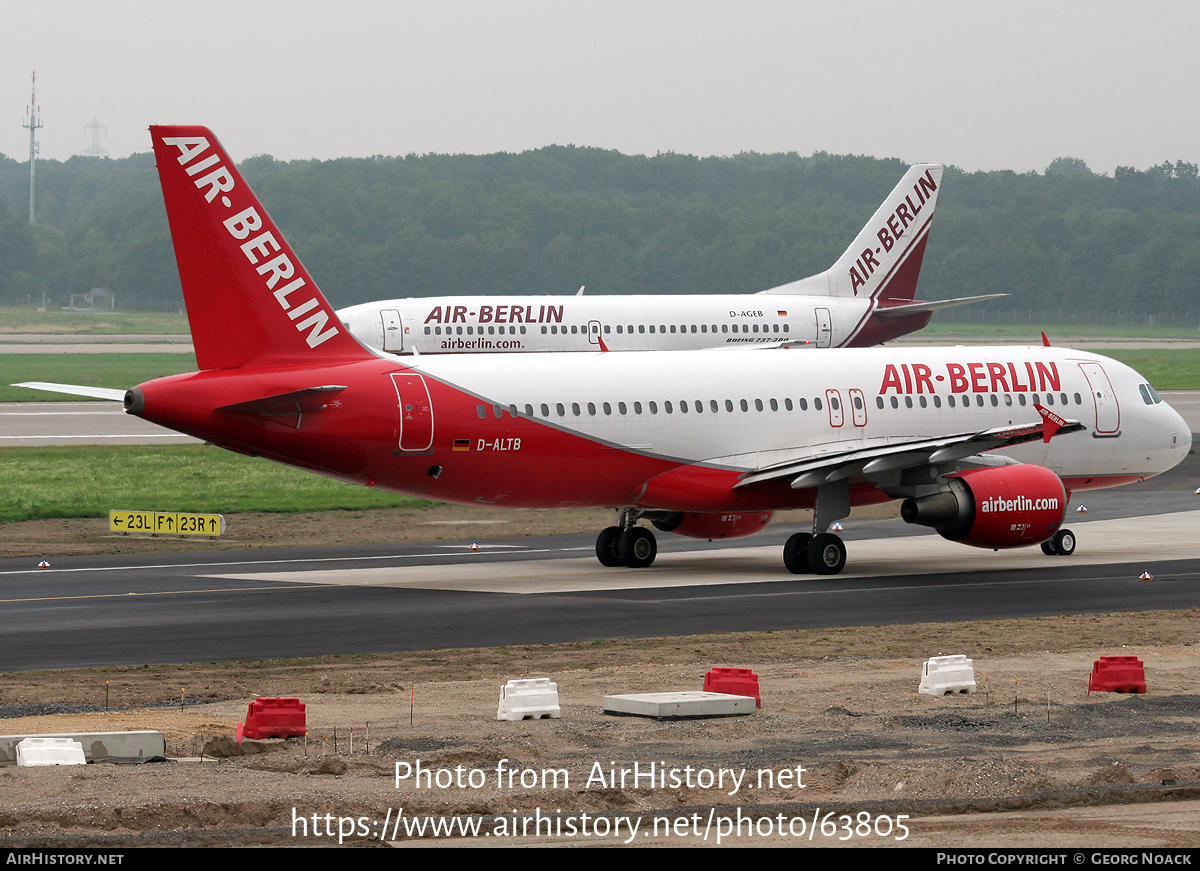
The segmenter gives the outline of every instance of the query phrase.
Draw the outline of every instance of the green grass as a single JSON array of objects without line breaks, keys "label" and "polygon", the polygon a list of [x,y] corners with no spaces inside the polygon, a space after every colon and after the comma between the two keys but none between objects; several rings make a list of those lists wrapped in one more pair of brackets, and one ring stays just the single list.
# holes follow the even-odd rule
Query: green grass
[{"label": "green grass", "polygon": [[979,324],[935,322],[928,325],[913,337],[936,337],[945,336],[992,337],[1011,339],[1015,338],[1026,339],[1031,343],[1041,342],[1040,335],[1044,330],[1053,342],[1055,337],[1138,338],[1154,339],[1177,338],[1200,340],[1200,331],[1195,328],[1150,328],[1143,326],[1118,325],[1058,324],[1035,323],[1000,324],[994,323]]},{"label": "green grass", "polygon": [[112,388],[126,389],[157,377],[194,371],[197,367],[194,355],[189,353],[114,353],[110,354],[0,354],[0,402],[57,401],[80,401],[80,397],[13,387],[11,384],[27,381],[44,381]]},{"label": "green grass", "polygon": [[32,306],[0,307],[0,333],[54,333],[96,335],[191,334],[186,315],[179,313],[102,312],[93,314],[63,311],[53,307],[42,313]]},{"label": "green grass", "polygon": [[405,506],[424,507],[433,503],[342,482],[261,459],[250,458],[214,447],[192,446],[127,446],[20,448],[0,448],[0,521],[82,517],[106,517],[110,509],[221,513],[253,511],[292,512]]},{"label": "green grass", "polygon": [[1157,349],[1115,349],[1104,351],[1105,355],[1116,359],[1135,369],[1158,390],[1179,390],[1200,389],[1200,349],[1161,350]]}]

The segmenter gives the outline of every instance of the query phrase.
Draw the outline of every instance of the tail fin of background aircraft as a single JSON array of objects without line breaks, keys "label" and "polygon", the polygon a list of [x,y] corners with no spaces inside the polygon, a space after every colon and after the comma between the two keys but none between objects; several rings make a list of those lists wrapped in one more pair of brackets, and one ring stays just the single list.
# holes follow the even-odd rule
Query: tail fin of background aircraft
[{"label": "tail fin of background aircraft", "polygon": [[349,334],[213,134],[202,126],[152,126],[150,130],[198,364],[202,370],[257,365],[364,359],[370,354]]},{"label": "tail fin of background aircraft", "polygon": [[940,165],[923,164],[912,166],[836,263],[826,272],[763,291],[767,294],[791,294],[842,297],[873,297],[896,300],[913,300],[944,167]]}]

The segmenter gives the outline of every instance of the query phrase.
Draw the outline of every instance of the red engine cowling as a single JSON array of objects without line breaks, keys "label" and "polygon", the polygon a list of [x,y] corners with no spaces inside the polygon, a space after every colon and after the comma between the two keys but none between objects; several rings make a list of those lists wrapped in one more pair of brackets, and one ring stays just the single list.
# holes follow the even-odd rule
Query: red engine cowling
[{"label": "red engine cowling", "polygon": [[1038,544],[1051,538],[1062,525],[1067,505],[1067,494],[1061,479],[1051,470],[1030,463],[964,471],[950,476],[948,489],[944,492],[905,501],[901,507],[901,515],[906,522],[929,526],[949,540],[984,548],[1008,548]]},{"label": "red engine cowling", "polygon": [[673,512],[652,521],[653,525],[663,531],[672,532],[689,537],[708,540],[744,537],[760,532],[769,522],[773,512],[734,513],[680,512]]}]

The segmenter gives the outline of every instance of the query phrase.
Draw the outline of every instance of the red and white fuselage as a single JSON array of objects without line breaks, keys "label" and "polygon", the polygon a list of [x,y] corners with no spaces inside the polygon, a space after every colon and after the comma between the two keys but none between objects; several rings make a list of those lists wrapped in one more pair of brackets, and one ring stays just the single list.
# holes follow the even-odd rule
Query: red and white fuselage
[{"label": "red and white fuselage", "polygon": [[1070,490],[1116,485],[1161,473],[1182,460],[1192,441],[1186,424],[1135,371],[1111,359],[1058,347],[947,348],[689,351],[553,354],[446,354],[400,358],[360,344],[339,320],[208,129],[156,126],[152,134],[200,372],[157,379],[125,393],[128,412],[223,447],[358,483],[442,501],[530,508],[608,507],[622,509],[620,524],[600,533],[596,555],[605,566],[647,567],[656,553],[653,534],[636,522],[647,518],[659,529],[702,538],[748,535],[762,528],[776,509],[814,507],[814,534],[794,534],[784,549],[784,564],[793,572],[837,573],[845,563],[845,547],[827,528],[856,505],[904,498],[904,519],[932,527],[948,539],[982,548],[1042,544],[1047,553],[1069,554],[1075,538],[1061,526]]}]

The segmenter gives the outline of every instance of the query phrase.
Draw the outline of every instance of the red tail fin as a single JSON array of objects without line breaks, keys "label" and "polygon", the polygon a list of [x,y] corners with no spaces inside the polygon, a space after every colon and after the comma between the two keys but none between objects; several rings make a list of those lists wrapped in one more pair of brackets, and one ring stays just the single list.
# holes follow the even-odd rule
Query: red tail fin
[{"label": "red tail fin", "polygon": [[363,359],[370,355],[347,331],[210,130],[196,126],[154,126],[150,129],[199,368],[218,369],[257,365]]}]

